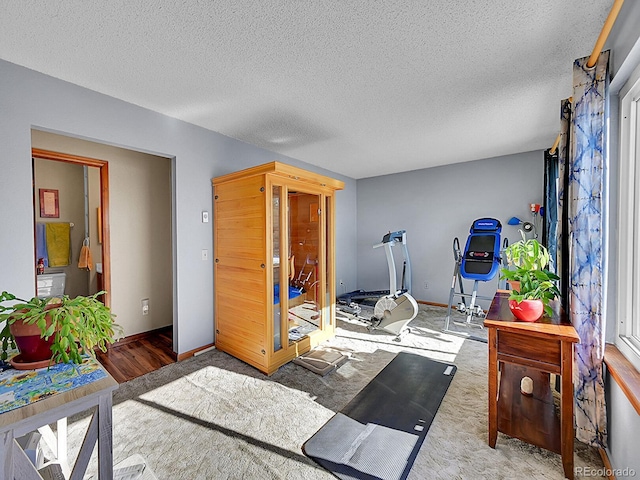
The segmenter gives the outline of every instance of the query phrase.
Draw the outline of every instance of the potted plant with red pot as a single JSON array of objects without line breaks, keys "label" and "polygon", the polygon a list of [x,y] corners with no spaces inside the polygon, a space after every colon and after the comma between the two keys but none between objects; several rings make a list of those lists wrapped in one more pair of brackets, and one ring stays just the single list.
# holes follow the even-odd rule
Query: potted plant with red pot
[{"label": "potted plant with red pot", "polygon": [[42,298],[34,297],[29,300],[25,300],[5,291],[0,294],[0,325],[5,322],[0,334],[0,359],[6,360],[11,350],[18,349],[20,353],[13,358],[11,363],[16,368],[38,368],[60,362],[82,363],[82,353],[95,356],[94,348],[106,351],[108,344],[112,343],[122,335],[122,328],[114,322],[115,316],[98,298],[103,292],[90,296]]},{"label": "potted plant with red pot", "polygon": [[552,309],[548,302],[561,295],[557,286],[558,276],[546,268],[549,263],[550,257],[547,249],[534,238],[527,239],[521,230],[522,239],[508,246],[504,251],[508,266],[501,269],[501,278],[506,279],[512,286],[511,294],[509,298],[509,306],[516,319],[533,322],[540,318],[544,313],[551,315]]}]

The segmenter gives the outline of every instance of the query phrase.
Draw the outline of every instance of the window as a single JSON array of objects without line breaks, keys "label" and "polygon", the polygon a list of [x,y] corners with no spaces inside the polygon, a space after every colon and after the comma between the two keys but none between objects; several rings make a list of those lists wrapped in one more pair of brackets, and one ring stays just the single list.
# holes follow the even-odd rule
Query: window
[{"label": "window", "polygon": [[616,345],[636,368],[640,370],[640,252],[639,248],[640,244],[640,67],[632,76],[620,93],[621,101],[620,105],[621,115],[620,126],[621,134],[620,157],[618,238],[618,265],[617,292],[618,317]]}]

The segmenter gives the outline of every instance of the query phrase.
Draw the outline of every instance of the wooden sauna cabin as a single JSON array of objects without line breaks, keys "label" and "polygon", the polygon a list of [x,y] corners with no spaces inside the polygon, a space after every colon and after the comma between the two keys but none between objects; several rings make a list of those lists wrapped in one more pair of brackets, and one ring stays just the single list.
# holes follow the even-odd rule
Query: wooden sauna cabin
[{"label": "wooden sauna cabin", "polygon": [[242,360],[269,375],[275,372],[279,367],[335,335],[335,192],[344,188],[344,182],[278,162],[273,162],[212,179],[214,191],[214,234],[215,344],[217,348]]}]

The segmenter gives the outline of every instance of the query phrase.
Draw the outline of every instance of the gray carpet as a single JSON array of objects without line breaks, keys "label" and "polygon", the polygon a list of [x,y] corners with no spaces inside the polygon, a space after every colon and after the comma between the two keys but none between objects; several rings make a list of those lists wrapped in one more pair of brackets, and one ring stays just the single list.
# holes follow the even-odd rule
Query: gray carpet
[{"label": "gray carpet", "polygon": [[[355,320],[339,321],[338,336],[326,344],[351,352],[351,359],[325,378],[290,362],[269,377],[227,354],[214,350],[167,367],[121,385],[114,395],[113,422],[114,458],[116,462],[135,454],[142,455],[160,479],[202,480],[217,479],[330,479],[335,478],[302,453],[301,446],[388,364],[398,352],[405,351],[456,364],[458,370],[440,406],[408,479],[563,479],[560,456],[499,434],[496,450],[487,446],[487,344],[443,333],[437,327],[444,319],[447,309],[421,305],[419,315],[410,324],[411,332],[399,342],[383,332],[369,332]],[[576,467],[604,468],[596,450],[576,442]],[[76,455],[88,422],[85,416],[70,418],[70,458]],[[95,472],[95,457],[89,473]]]}]

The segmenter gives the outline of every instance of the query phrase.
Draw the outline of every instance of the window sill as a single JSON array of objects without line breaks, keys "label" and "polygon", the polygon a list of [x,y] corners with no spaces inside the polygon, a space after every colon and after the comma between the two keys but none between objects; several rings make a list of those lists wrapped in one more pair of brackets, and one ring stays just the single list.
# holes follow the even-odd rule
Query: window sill
[{"label": "window sill", "polygon": [[607,343],[605,347],[604,361],[607,367],[608,372],[624,392],[629,401],[640,416],[640,373],[626,358],[615,345]]}]

